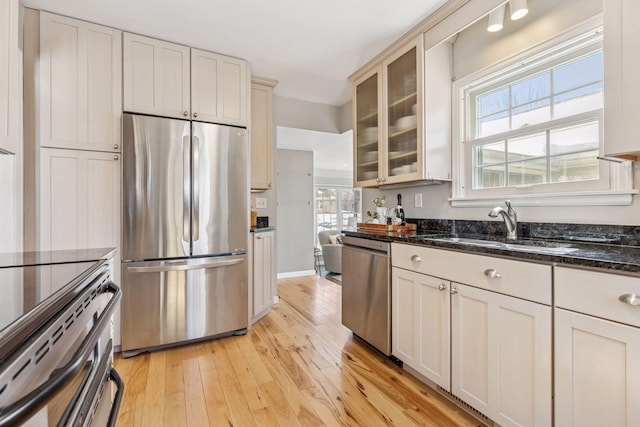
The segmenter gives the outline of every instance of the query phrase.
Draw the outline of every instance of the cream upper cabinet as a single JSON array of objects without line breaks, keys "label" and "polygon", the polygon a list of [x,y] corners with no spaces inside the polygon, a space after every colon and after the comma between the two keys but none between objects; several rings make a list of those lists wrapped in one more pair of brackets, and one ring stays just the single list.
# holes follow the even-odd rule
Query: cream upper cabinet
[{"label": "cream upper cabinet", "polygon": [[640,159],[640,130],[637,125],[637,118],[640,114],[640,107],[637,100],[640,95],[640,80],[637,76],[640,68],[640,27],[638,23],[640,19],[640,3],[636,0],[608,0],[603,2],[604,10],[604,103],[604,118],[605,122],[604,131],[604,155],[636,160]]},{"label": "cream upper cabinet", "polygon": [[18,146],[20,122],[20,58],[18,41],[19,37],[19,0],[3,0],[0,5],[0,152],[16,153]]},{"label": "cream upper cabinet", "polygon": [[120,151],[121,81],[121,31],[48,13],[42,11],[40,20],[40,146],[107,151]]},{"label": "cream upper cabinet", "polygon": [[247,68],[246,61],[134,34],[124,33],[123,49],[124,111],[170,117],[192,119],[200,121],[241,126],[247,126]]},{"label": "cream upper cabinet", "polygon": [[246,61],[196,49],[191,49],[191,104],[192,118],[199,121],[220,123],[232,125],[245,126],[247,121],[247,92]]},{"label": "cream upper cabinet", "polygon": [[253,306],[251,311],[252,315],[252,322],[254,322],[267,313],[273,304],[275,285],[276,281],[275,260],[275,231],[253,232]]},{"label": "cream upper cabinet", "polygon": [[272,80],[264,79],[253,79],[251,87],[251,124],[250,128],[251,150],[251,190],[267,190],[272,188],[273,184],[273,128],[272,105],[272,92],[276,82]]},{"label": "cream upper cabinet", "polygon": [[120,163],[119,154],[91,151],[42,148],[40,152],[40,170],[39,191],[40,195],[39,228],[39,250],[59,250],[110,247],[119,247],[120,235]]},{"label": "cream upper cabinet", "polygon": [[640,311],[629,297],[640,294],[640,278],[565,268],[555,268],[556,282],[554,287],[556,306],[554,314],[555,322],[555,426],[629,426],[637,424],[637,415],[640,410]]},{"label": "cream upper cabinet", "polygon": [[451,161],[450,154],[452,51],[450,43],[443,43],[425,52],[422,35],[384,59],[379,65],[364,72],[354,80],[354,172],[357,186],[369,187],[423,180],[450,180]]},{"label": "cream upper cabinet", "polygon": [[190,103],[190,51],[189,47],[129,33],[123,33],[123,65],[124,111],[179,118],[190,118],[191,114]]}]

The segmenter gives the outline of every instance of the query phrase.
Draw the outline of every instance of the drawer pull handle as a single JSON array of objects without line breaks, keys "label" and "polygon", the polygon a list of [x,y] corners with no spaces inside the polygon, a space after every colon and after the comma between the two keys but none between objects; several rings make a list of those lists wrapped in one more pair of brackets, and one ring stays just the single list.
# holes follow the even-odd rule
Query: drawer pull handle
[{"label": "drawer pull handle", "polygon": [[439,284],[438,288],[441,292],[442,291],[446,290],[446,285],[444,283],[440,283],[442,284]]},{"label": "drawer pull handle", "polygon": [[413,255],[412,254],[411,261],[416,262],[421,262],[422,260],[420,256],[418,255]]},{"label": "drawer pull handle", "polygon": [[636,294],[624,294],[618,297],[619,301],[624,302],[622,303],[628,304],[634,306],[640,306],[640,295]]},{"label": "drawer pull handle", "polygon": [[490,278],[501,278],[502,276],[499,272],[494,269],[487,269],[484,271],[484,275]]}]

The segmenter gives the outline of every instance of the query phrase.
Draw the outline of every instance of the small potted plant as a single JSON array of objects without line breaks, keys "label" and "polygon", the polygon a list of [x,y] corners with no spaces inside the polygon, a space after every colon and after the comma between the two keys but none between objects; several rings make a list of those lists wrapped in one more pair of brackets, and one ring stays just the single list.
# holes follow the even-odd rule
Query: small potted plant
[{"label": "small potted plant", "polygon": [[381,197],[377,197],[372,201],[375,207],[376,207],[375,211],[367,211],[367,216],[371,218],[370,222],[376,224],[380,222],[380,218],[384,222],[386,219],[387,210],[384,206],[386,201],[384,195]]}]

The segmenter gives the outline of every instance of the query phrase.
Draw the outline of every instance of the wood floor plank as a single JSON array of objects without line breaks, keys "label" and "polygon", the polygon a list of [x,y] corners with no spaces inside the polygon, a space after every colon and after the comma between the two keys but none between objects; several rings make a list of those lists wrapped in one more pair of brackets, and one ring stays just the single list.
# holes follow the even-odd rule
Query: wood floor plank
[{"label": "wood floor plank", "polygon": [[279,302],[243,336],[233,336],[186,345],[124,359],[116,354],[115,365],[125,382],[125,392],[118,418],[118,427],[211,426],[219,427],[270,426],[455,426],[470,427],[482,424],[407,372],[393,364],[389,359],[357,338],[341,324],[341,286],[317,276],[279,280],[278,284]]}]

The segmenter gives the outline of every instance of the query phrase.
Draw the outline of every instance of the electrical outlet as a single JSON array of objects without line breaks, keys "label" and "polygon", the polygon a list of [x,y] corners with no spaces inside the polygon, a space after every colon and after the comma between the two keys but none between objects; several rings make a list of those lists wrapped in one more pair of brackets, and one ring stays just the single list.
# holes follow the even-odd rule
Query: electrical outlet
[{"label": "electrical outlet", "polygon": [[415,193],[414,203],[414,207],[419,208],[423,207],[422,206],[422,193],[417,193],[416,195]]},{"label": "electrical outlet", "polygon": [[256,197],[255,202],[255,207],[258,209],[266,209],[267,207],[267,199],[265,198]]}]

